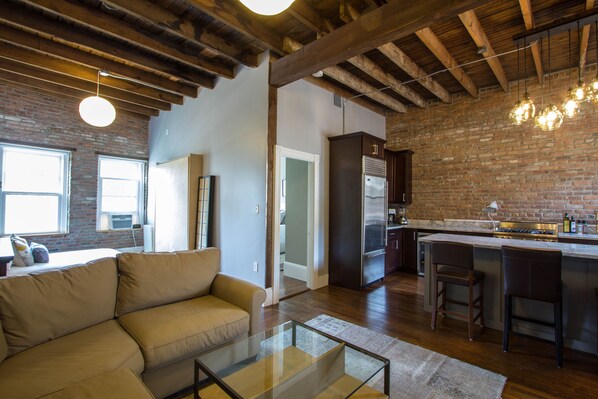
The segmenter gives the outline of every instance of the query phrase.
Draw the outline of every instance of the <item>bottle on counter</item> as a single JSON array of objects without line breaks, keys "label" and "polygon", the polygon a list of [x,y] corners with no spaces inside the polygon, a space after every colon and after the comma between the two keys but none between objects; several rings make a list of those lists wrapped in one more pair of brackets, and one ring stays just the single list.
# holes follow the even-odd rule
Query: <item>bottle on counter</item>
[{"label": "bottle on counter", "polygon": [[570,227],[570,221],[568,213],[565,213],[565,215],[563,219],[563,233],[569,233],[571,232]]},{"label": "bottle on counter", "polygon": [[577,231],[577,224],[573,216],[571,216],[570,223],[570,233],[576,233]]},{"label": "bottle on counter", "polygon": [[578,229],[578,232],[581,234],[587,234],[587,226],[588,228],[587,222],[586,220],[582,220],[581,223],[581,228]]}]

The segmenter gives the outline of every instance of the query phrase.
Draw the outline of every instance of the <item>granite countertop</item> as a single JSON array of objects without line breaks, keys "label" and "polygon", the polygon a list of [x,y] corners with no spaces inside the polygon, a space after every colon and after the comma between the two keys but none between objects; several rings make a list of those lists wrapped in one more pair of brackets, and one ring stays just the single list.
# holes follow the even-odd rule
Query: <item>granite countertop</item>
[{"label": "granite countertop", "polygon": [[[451,219],[449,220],[411,220],[408,225],[402,225],[394,223],[388,223],[388,230],[396,229],[408,228],[437,231],[463,232],[482,233],[493,234],[492,223],[487,220],[461,220]],[[585,240],[594,240],[598,241],[598,234],[585,234],[563,233],[562,232],[557,234],[559,238],[563,238]]]},{"label": "granite countertop", "polygon": [[479,248],[499,249],[504,245],[510,245],[524,248],[537,249],[550,249],[561,250],[564,256],[591,259],[598,259],[598,246],[594,245],[566,243],[551,242],[513,239],[507,240],[501,238],[458,235],[440,233],[419,238],[420,242],[446,241],[459,242],[472,245]]}]

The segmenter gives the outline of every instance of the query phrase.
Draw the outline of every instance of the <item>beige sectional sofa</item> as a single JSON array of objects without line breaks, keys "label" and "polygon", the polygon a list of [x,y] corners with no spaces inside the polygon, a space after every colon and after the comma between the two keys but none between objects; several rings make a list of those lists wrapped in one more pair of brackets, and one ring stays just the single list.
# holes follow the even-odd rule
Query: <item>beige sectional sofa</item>
[{"label": "beige sectional sofa", "polygon": [[257,332],[260,310],[266,296],[263,289],[245,281],[220,273],[220,251],[213,249],[172,253],[122,253],[115,259],[103,259],[57,271],[20,276],[0,278],[0,398],[36,398],[51,394],[60,396],[60,392],[75,389],[87,380],[96,381],[105,373],[128,368],[141,377],[144,383],[156,397],[163,397],[193,384],[193,358],[200,353],[225,343]]}]

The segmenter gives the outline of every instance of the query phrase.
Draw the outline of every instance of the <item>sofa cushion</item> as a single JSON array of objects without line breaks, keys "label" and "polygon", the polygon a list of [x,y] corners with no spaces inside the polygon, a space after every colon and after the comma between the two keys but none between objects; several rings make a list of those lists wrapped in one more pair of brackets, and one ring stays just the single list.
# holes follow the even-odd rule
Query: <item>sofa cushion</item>
[{"label": "sofa cushion", "polygon": [[11,234],[10,239],[14,255],[13,264],[15,266],[31,266],[34,264],[34,260],[31,249],[26,240],[23,238],[14,234]]},{"label": "sofa cushion", "polygon": [[118,320],[125,329],[137,342],[141,348],[145,361],[145,369],[150,370],[174,362],[236,338],[247,334],[249,330],[249,314],[237,307],[210,295],[202,297],[122,315]]},{"label": "sofa cushion", "polygon": [[189,251],[169,253],[122,253],[117,256],[120,276],[118,286],[116,310],[117,317],[130,312],[189,299],[208,294],[213,280],[220,268],[220,250],[213,248],[196,251]]},{"label": "sofa cushion", "polygon": [[7,358],[0,365],[0,398],[19,398],[24,399],[35,398],[61,390],[70,385],[118,368],[129,368],[139,375],[143,369],[143,357],[136,343],[122,328],[117,321],[113,319],[43,344],[34,347]]},{"label": "sofa cushion", "polygon": [[9,356],[36,345],[105,321],[114,318],[117,278],[115,259],[105,258],[87,264],[55,271],[0,279],[0,318],[8,346]]},{"label": "sofa cushion", "polygon": [[113,399],[151,399],[155,398],[132,370],[123,368],[104,373],[100,375],[70,386],[62,390],[43,397],[42,399],[104,399],[108,398]]}]

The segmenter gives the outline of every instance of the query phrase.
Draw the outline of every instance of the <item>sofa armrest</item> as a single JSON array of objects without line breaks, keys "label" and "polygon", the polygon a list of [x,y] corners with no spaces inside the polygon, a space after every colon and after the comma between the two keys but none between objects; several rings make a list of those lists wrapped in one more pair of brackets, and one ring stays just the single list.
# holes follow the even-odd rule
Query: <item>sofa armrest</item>
[{"label": "sofa armrest", "polygon": [[4,333],[3,332],[1,322],[0,325],[0,363],[7,357],[8,353],[8,349],[7,344]]},{"label": "sofa armrest", "polygon": [[264,289],[254,284],[244,280],[224,274],[218,273],[213,282],[211,288],[211,294],[244,310],[250,314],[250,326],[249,335],[255,335],[258,331],[258,326],[260,318],[261,307],[266,298],[266,293]]}]

